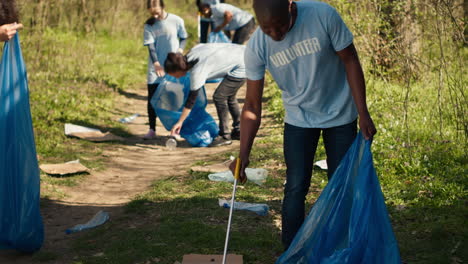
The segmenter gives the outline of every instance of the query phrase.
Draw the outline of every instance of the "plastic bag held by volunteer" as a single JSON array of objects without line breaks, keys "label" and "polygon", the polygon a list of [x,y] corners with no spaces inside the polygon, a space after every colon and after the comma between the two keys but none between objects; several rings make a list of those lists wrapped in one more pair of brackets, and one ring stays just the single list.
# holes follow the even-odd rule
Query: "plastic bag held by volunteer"
[{"label": "plastic bag held by volunteer", "polygon": [[[151,100],[151,103],[159,119],[166,129],[170,130],[179,119],[181,115],[190,90],[190,74],[178,79],[166,74],[164,82],[159,85]],[[210,114],[206,112],[207,101],[205,89],[203,86],[198,95],[195,103],[189,115],[184,122],[181,129],[180,134],[191,146],[198,147],[205,147],[209,145],[218,134],[219,130],[217,123]]]},{"label": "plastic bag held by volunteer", "polygon": [[277,264],[293,263],[298,264],[393,264],[401,263],[398,246],[390,223],[383,196],[373,163],[370,147],[372,143],[364,139],[360,132],[357,137],[311,210],[287,251],[277,260]]},{"label": "plastic bag held by volunteer", "polygon": [[44,238],[44,230],[39,208],[40,196],[40,181],[30,109],[27,76],[20,46],[18,33],[11,40],[5,43],[0,68],[0,199],[0,249],[13,249],[25,252],[33,252],[41,248]]}]

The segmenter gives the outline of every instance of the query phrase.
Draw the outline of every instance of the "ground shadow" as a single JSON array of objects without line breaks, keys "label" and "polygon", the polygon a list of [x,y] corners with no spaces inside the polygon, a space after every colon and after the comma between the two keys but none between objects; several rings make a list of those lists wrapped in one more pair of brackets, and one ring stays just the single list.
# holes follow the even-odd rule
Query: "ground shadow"
[{"label": "ground shadow", "polygon": [[[172,264],[177,261],[181,262],[183,255],[192,253],[222,255],[229,210],[218,206],[217,198],[195,198],[177,199],[156,202],[146,199],[134,200],[127,205],[111,206],[104,204],[69,204],[53,200],[41,199],[41,209],[46,233],[44,245],[41,250],[33,254],[24,254],[14,251],[3,251],[0,255],[0,263],[32,264],[37,263],[55,264],[82,263],[116,264],[123,263],[144,263],[158,259],[157,263]],[[244,263],[272,263],[282,250],[279,237],[279,229],[275,226],[273,216],[259,216],[249,211],[235,211],[231,228],[229,253],[244,255]],[[100,210],[110,213],[110,220],[99,227],[72,234],[65,234],[66,229],[89,220]],[[280,207],[280,201],[268,201],[269,205],[276,210]],[[267,255],[271,259],[264,259]]]},{"label": "ground shadow", "polygon": [[139,93],[125,91],[121,89],[119,89],[118,92],[119,94],[124,96],[130,99],[132,99],[144,101],[146,102],[147,101],[147,97],[146,95],[142,95],[138,94]]}]

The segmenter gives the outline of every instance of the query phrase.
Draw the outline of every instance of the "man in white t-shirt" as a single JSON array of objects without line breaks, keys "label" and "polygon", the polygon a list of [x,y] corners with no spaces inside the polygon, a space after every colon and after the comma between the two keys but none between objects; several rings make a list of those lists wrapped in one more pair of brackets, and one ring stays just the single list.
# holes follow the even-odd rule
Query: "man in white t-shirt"
[{"label": "man in white t-shirt", "polygon": [[[214,29],[214,25],[213,21],[210,17],[206,17],[202,15],[202,16],[199,17],[199,28],[200,40],[199,38],[200,43],[207,43],[208,41],[208,34],[210,29],[212,30]],[[199,4],[202,3],[210,5],[215,5],[220,3],[224,3],[224,0],[200,0],[196,2],[196,3],[198,9]]]},{"label": "man in white t-shirt", "polygon": [[248,12],[240,9],[232,5],[228,4],[221,3],[217,4],[208,4],[200,0],[198,0],[197,3],[198,4],[200,13],[206,17],[211,17],[214,23],[215,29],[214,27],[213,32],[217,32],[221,30],[226,30],[228,31],[235,30],[234,37],[233,35],[232,43],[238,44],[242,44],[247,41],[251,33],[255,27],[255,20],[253,16]]},{"label": "man in white t-shirt", "polygon": [[[165,71],[170,75],[176,78],[180,78],[190,73],[190,91],[181,115],[178,121],[173,127],[171,131],[172,135],[180,134],[183,125],[196,101],[198,93],[208,80],[223,78],[213,95],[213,99],[217,112],[219,120],[219,136],[209,146],[218,146],[227,145],[232,143],[231,139],[239,140],[240,108],[237,98],[237,92],[245,82],[245,75],[244,54],[245,46],[231,43],[209,43],[196,45],[186,56],[180,53],[169,53],[165,62]],[[231,117],[231,124],[229,121],[229,114]]]},{"label": "man in white t-shirt", "polygon": [[[254,33],[248,43],[245,52],[245,60],[247,80],[247,90],[245,102],[241,117],[241,137],[239,158],[241,159],[241,183],[246,180],[245,169],[249,164],[249,157],[254,139],[260,125],[265,70],[269,71],[281,90],[285,109],[284,152],[287,169],[282,212],[282,241],[286,249],[289,245],[305,219],[304,203],[310,184],[314,157],[320,135],[322,134],[327,156],[328,176],[330,178],[355,138],[357,133],[357,119],[359,115],[359,126],[366,140],[372,138],[376,130],[367,108],[366,102],[364,77],[357,53],[353,44],[353,36],[334,8],[325,3],[304,1],[295,2],[288,0],[254,0],[254,8],[260,27]],[[235,161],[229,167],[234,171]]]}]

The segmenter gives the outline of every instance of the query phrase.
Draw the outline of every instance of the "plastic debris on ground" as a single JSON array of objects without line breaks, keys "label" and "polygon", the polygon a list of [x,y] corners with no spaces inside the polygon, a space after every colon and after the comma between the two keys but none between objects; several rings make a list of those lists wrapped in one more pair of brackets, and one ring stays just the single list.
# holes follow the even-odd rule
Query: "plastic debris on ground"
[{"label": "plastic debris on ground", "polygon": [[374,263],[385,264],[397,264],[401,263],[398,246],[390,222],[384,199],[374,167],[370,148],[371,142],[365,140],[360,132],[356,139],[341,162],[328,184],[321,193],[287,251],[281,255],[275,264],[326,264],[370,264]]},{"label": "plastic debris on ground", "polygon": [[[268,171],[266,169],[260,168],[246,168],[245,172],[247,177],[248,181],[251,181],[258,185],[260,185],[264,184],[268,175]],[[231,171],[227,170],[225,171],[209,174],[208,177],[210,180],[215,181],[234,182],[234,177]]]},{"label": "plastic debris on ground", "polygon": [[44,229],[40,209],[40,177],[30,109],[27,74],[20,46],[19,34],[18,33],[9,41],[5,42],[0,67],[0,199],[0,249],[11,249],[30,253],[40,249],[44,240]]},{"label": "plastic debris on ground", "polygon": [[328,166],[326,160],[321,160],[317,161],[313,164],[323,170],[328,170]]},{"label": "plastic debris on ground", "polygon": [[166,142],[165,145],[167,149],[171,151],[176,150],[177,146],[177,142],[175,138],[170,137]]},{"label": "plastic debris on ground", "polygon": [[109,218],[109,214],[106,212],[101,210],[94,215],[92,219],[91,219],[87,222],[88,223],[75,225],[74,227],[70,228],[65,231],[68,234],[78,232],[96,227],[105,223]]},{"label": "plastic debris on ground", "polygon": [[121,123],[130,123],[136,119],[139,115],[140,114],[137,113],[133,114],[133,115],[122,118],[121,117],[118,121]]},{"label": "plastic debris on ground", "polygon": [[115,135],[109,132],[104,133],[97,129],[81,126],[73,124],[66,123],[64,126],[65,134],[66,135],[70,137],[75,137],[86,140],[95,142],[116,141],[122,141],[125,139],[123,138]]},{"label": "plastic debris on ground", "polygon": [[89,169],[80,163],[79,160],[73,160],[75,161],[70,161],[65,163],[57,164],[44,164],[40,165],[40,169],[46,173],[50,175],[56,175],[61,176],[73,174],[89,172]]},{"label": "plastic debris on ground", "polygon": [[[269,207],[267,204],[252,203],[236,202],[235,200],[234,205],[234,210],[246,210],[254,212],[259,215],[262,216],[268,215]],[[218,202],[219,206],[226,208],[230,208],[231,201],[229,200],[222,199],[218,199]]]}]

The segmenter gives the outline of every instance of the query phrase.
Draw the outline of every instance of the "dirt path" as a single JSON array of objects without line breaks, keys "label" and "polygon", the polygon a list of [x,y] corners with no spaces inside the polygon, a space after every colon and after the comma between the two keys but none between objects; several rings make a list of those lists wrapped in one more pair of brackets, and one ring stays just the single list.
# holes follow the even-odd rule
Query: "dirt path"
[{"label": "dirt path", "polygon": [[[127,92],[118,98],[121,112],[125,115],[136,113],[141,114],[134,122],[128,125],[130,132],[135,136],[127,139],[120,145],[107,147],[103,151],[103,155],[108,158],[105,170],[100,172],[92,172],[76,187],[59,187],[67,196],[62,199],[41,200],[41,209],[45,230],[45,241],[41,251],[53,255],[53,260],[40,263],[71,263],[74,257],[70,249],[72,242],[81,234],[66,235],[64,231],[68,228],[80,223],[86,223],[98,210],[104,210],[110,213],[110,219],[122,213],[124,205],[137,195],[149,189],[150,184],[159,179],[163,179],[173,175],[179,175],[187,173],[193,163],[199,160],[206,160],[215,155],[238,149],[239,142],[235,141],[229,146],[210,148],[191,148],[187,142],[179,142],[177,150],[172,151],[166,150],[165,143],[170,133],[163,128],[158,119],[157,136],[155,140],[144,141],[140,137],[145,134],[148,128],[146,110],[146,86],[141,89]],[[5,252],[0,255],[0,263],[16,263],[20,264],[35,263],[35,259],[28,255],[21,255],[16,252]],[[213,104],[210,99],[206,110],[216,119],[218,118]],[[207,97],[211,99],[216,85],[210,84],[207,88]],[[238,98],[245,98],[245,86],[239,90]]]}]

